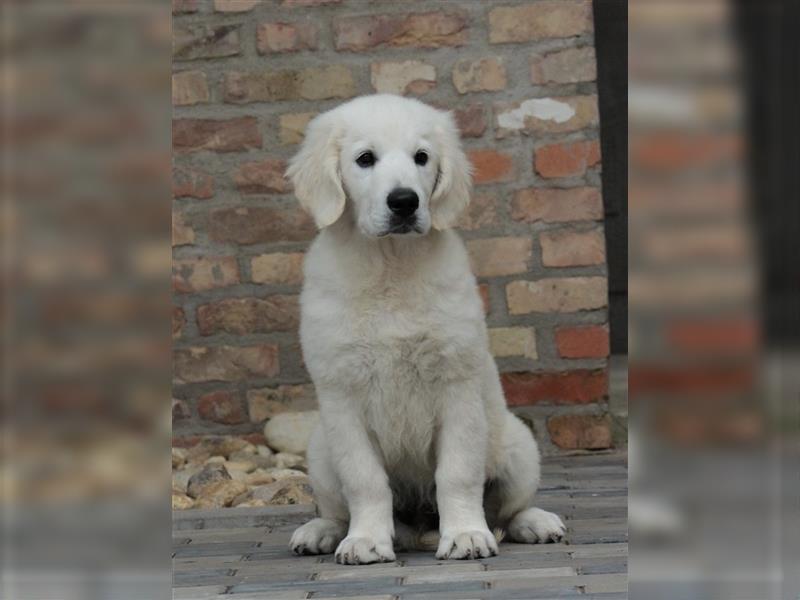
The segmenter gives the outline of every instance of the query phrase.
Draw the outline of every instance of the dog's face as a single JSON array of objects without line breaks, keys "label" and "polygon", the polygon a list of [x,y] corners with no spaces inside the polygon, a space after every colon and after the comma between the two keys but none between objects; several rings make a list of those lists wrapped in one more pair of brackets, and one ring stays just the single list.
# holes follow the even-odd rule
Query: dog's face
[{"label": "dog's face", "polygon": [[293,159],[287,172],[295,187],[295,192],[302,205],[312,214],[320,228],[333,224],[344,214],[350,215],[363,235],[376,238],[393,235],[426,235],[432,228],[443,229],[451,226],[468,202],[471,181],[469,164],[460,146],[457,129],[450,114],[430,107],[415,100],[389,95],[376,95],[359,98],[321,115],[309,124],[303,146]]},{"label": "dog's face", "polygon": [[374,237],[390,235],[415,235],[426,234],[431,226],[429,203],[437,178],[440,152],[433,142],[433,132],[428,122],[404,130],[393,123],[375,122],[345,133],[341,144],[339,167],[346,196],[352,201],[358,226],[363,235]]}]

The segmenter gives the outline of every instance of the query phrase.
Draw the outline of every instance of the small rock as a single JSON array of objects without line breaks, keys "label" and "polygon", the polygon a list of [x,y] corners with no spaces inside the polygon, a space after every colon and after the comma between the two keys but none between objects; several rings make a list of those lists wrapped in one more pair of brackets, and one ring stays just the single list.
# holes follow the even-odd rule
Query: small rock
[{"label": "small rock", "polygon": [[188,466],[181,470],[173,472],[172,477],[172,488],[178,490],[182,493],[186,493],[188,488],[188,484],[191,477],[201,470],[201,466]]},{"label": "small rock", "polygon": [[262,500],[272,505],[303,504],[313,503],[313,498],[309,480],[305,475],[301,477],[289,477],[267,485],[259,486],[253,489],[253,500]]},{"label": "small rock", "polygon": [[232,480],[247,483],[249,482],[249,475],[246,471],[242,470],[238,470],[234,469],[229,471],[231,476]]},{"label": "small rock", "polygon": [[223,465],[212,464],[208,464],[189,478],[187,488],[187,492],[190,497],[199,498],[207,487],[218,482],[232,479],[230,475]]},{"label": "small rock", "polygon": [[273,463],[276,468],[283,469],[291,468],[303,464],[305,460],[302,456],[289,453],[281,452],[273,455]]},{"label": "small rock", "polygon": [[181,448],[172,448],[172,469],[174,470],[179,468],[185,464],[187,459],[188,453],[185,449]]},{"label": "small rock", "polygon": [[234,461],[246,461],[250,460],[253,456],[257,454],[254,446],[251,451],[247,449],[240,450],[230,454],[227,460]]},{"label": "small rock", "polygon": [[267,446],[262,445],[258,445],[257,448],[257,452],[258,456],[269,458],[273,455],[273,451]]},{"label": "small rock", "polygon": [[273,477],[275,481],[276,481],[292,477],[308,477],[305,473],[299,470],[291,469],[286,469],[272,468],[267,470],[267,473]]},{"label": "small rock", "polygon": [[288,412],[277,414],[268,421],[264,428],[264,436],[269,446],[273,449],[294,454],[305,454],[311,434],[319,421],[319,411],[306,411],[304,412]]},{"label": "small rock", "polygon": [[264,507],[268,506],[268,503],[262,500],[258,499],[250,499],[248,500],[236,505],[238,507],[245,507],[249,508],[258,507]]},{"label": "small rock", "polygon": [[199,464],[203,464],[211,457],[211,453],[201,444],[198,444],[188,450],[187,457],[186,459],[187,463],[196,465]]},{"label": "small rock", "polygon": [[249,501],[252,497],[252,491],[249,489],[243,493],[238,495],[230,502],[230,506],[234,507],[240,505],[245,502]]},{"label": "small rock", "polygon": [[172,497],[172,510],[184,510],[192,508],[194,505],[194,500],[185,494],[173,492]]},{"label": "small rock", "polygon": [[226,458],[230,457],[233,453],[246,452],[250,454],[255,454],[255,446],[249,442],[240,438],[227,436],[221,437],[205,438],[199,445],[198,452],[206,452],[212,456],[220,456]]},{"label": "small rock", "polygon": [[248,485],[255,486],[264,485],[272,483],[276,480],[275,477],[263,469],[258,469],[250,473],[245,475],[245,480]]},{"label": "small rock", "polygon": [[226,460],[224,456],[215,455],[210,457],[205,461],[205,464],[223,464],[227,461]]},{"label": "small rock", "polygon": [[230,472],[234,470],[249,472],[254,470],[258,467],[254,462],[248,461],[233,461],[229,460],[224,463],[225,468]]},{"label": "small rock", "polygon": [[233,500],[238,496],[248,492],[248,487],[242,482],[230,480],[219,480],[203,488],[202,493],[195,504],[195,508],[221,508],[230,505]]},{"label": "small rock", "polygon": [[250,462],[254,464],[256,468],[270,469],[274,466],[273,457],[266,457],[258,455],[255,455],[250,458]]}]

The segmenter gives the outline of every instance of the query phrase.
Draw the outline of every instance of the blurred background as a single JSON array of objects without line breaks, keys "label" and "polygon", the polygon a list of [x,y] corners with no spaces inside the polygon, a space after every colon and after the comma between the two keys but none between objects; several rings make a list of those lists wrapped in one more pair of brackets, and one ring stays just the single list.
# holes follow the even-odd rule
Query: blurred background
[{"label": "blurred background", "polygon": [[[630,343],[630,593],[633,598],[797,598],[798,590],[798,283],[795,258],[798,223],[796,6],[787,2],[633,0],[628,5],[630,177],[624,169],[625,120],[605,117],[602,58],[601,13],[612,23],[623,2],[550,1],[365,3],[353,0],[175,2],[7,2],[3,4],[3,313],[2,576],[1,598],[169,598],[169,452],[172,421],[180,446],[218,434],[260,435],[265,418],[253,420],[253,409],[313,409],[291,331],[279,329],[292,318],[300,256],[310,233],[280,175],[283,161],[296,149],[309,115],[351,96],[380,89],[415,95],[456,111],[479,178],[472,210],[461,225],[476,258],[496,354],[510,395],[552,453],[625,443],[625,343]],[[437,48],[371,48],[354,17],[408,11],[464,14],[400,26],[399,40],[416,40],[416,26],[436,41]],[[538,282],[549,277],[598,280],[585,307],[537,309]],[[569,104],[576,118],[554,127],[531,117],[545,97]],[[543,32],[514,12],[497,12],[493,39],[488,11],[514,7],[534,15],[545,5],[562,15]],[[629,278],[613,276],[624,260],[625,180],[630,183]],[[171,393],[170,329],[175,340],[177,385]],[[630,284],[629,333],[621,338],[624,299]],[[565,393],[559,383],[578,372],[581,378]],[[619,30],[606,47],[622,53]],[[562,402],[588,393],[586,405]],[[517,283],[517,309],[507,293]],[[337,34],[332,18],[346,20]]]},{"label": "blurred background", "polygon": [[169,78],[170,60],[170,7],[162,3],[7,2],[2,4],[3,78],[3,209],[0,224],[3,247],[3,422],[1,480],[3,567],[0,595],[4,600],[33,599],[169,598],[170,521],[169,502],[170,284],[170,128]]},{"label": "blurred background", "polygon": [[630,594],[636,598],[796,598],[798,553],[798,414],[797,393],[798,279],[794,259],[798,219],[797,159],[797,54],[789,41],[798,16],[794,3],[705,0],[697,2],[638,1],[629,3],[630,281],[630,437],[629,458]]}]

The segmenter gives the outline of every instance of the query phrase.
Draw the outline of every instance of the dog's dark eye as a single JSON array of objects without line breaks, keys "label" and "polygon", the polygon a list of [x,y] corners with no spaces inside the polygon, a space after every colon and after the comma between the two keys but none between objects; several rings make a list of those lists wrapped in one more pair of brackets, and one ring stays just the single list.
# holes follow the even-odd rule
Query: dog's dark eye
[{"label": "dog's dark eye", "polygon": [[423,151],[418,151],[414,156],[414,160],[417,165],[423,166],[427,163],[428,159],[428,154]]},{"label": "dog's dark eye", "polygon": [[364,168],[368,168],[374,165],[376,161],[375,155],[370,151],[366,151],[361,154],[356,158],[356,162],[360,167]]}]

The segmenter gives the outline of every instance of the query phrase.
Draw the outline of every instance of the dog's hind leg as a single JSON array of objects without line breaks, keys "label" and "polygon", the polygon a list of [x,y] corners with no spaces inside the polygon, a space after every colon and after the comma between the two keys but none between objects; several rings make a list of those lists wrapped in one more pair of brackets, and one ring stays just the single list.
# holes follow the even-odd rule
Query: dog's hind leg
[{"label": "dog's hind leg", "polygon": [[347,533],[349,516],[345,500],[340,491],[342,486],[329,458],[330,454],[325,447],[325,437],[319,425],[311,436],[307,453],[310,477],[319,516],[295,530],[290,542],[290,549],[296,554],[328,554],[333,552]]},{"label": "dog's hind leg", "polygon": [[523,543],[543,543],[562,540],[566,527],[557,515],[532,506],[535,493],[538,487],[540,478],[540,457],[537,445],[529,429],[516,417],[509,413],[505,425],[502,438],[503,448],[500,455],[494,480],[487,491],[485,505],[490,527],[501,528],[507,532],[512,541]]}]

